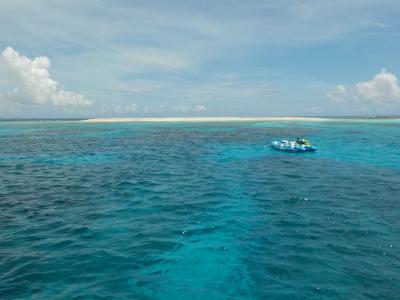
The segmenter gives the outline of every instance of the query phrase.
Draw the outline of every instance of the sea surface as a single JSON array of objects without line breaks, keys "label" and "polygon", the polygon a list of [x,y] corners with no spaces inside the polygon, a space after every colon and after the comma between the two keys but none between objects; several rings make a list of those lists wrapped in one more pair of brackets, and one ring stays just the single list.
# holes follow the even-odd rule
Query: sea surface
[{"label": "sea surface", "polygon": [[[0,122],[0,299],[213,299],[400,299],[400,120],[338,120],[334,122],[244,122],[222,123],[130,123],[32,122]],[[298,154],[273,151],[268,146],[273,139],[306,137],[319,147],[319,152]]]}]

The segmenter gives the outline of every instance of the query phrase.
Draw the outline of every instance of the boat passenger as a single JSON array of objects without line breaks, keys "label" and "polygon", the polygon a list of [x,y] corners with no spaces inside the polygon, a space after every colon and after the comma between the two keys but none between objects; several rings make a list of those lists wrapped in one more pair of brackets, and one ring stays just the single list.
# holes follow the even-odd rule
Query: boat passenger
[{"label": "boat passenger", "polygon": [[301,145],[305,145],[306,143],[307,142],[303,139],[297,138],[296,141],[297,144]]}]

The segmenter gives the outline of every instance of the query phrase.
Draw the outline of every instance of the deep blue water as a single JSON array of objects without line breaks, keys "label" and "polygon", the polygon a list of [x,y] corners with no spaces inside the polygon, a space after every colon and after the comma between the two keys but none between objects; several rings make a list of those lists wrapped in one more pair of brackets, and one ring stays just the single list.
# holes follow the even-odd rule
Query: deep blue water
[{"label": "deep blue water", "polygon": [[[0,299],[301,299],[399,299],[400,289],[400,121],[388,121],[302,123],[298,122],[242,123],[202,123],[172,124],[152,123],[88,124],[76,122],[0,122]],[[298,154],[275,152],[265,147],[272,139],[306,137],[319,146],[319,152]]]}]

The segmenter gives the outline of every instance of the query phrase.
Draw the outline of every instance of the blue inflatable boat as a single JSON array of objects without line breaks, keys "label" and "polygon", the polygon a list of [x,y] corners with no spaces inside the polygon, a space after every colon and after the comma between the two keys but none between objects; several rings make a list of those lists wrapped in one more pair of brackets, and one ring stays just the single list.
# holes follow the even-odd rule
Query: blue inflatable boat
[{"label": "blue inflatable boat", "polygon": [[295,141],[281,140],[279,141],[273,141],[271,144],[271,148],[281,151],[290,152],[313,152],[317,151],[317,147],[311,145],[311,143],[306,140]]}]

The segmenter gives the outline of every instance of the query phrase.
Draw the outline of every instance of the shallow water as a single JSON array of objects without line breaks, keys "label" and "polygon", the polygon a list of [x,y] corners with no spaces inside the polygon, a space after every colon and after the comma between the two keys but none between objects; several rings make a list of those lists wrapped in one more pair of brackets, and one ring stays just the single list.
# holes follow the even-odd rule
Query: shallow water
[{"label": "shallow water", "polygon": [[[330,299],[396,299],[400,293],[400,212],[400,121],[348,122],[315,123],[285,122],[161,124],[154,123],[86,124],[75,122],[0,122],[0,299],[8,299]],[[306,137],[319,146],[319,152],[298,154],[272,151],[267,145],[272,139]]]}]

